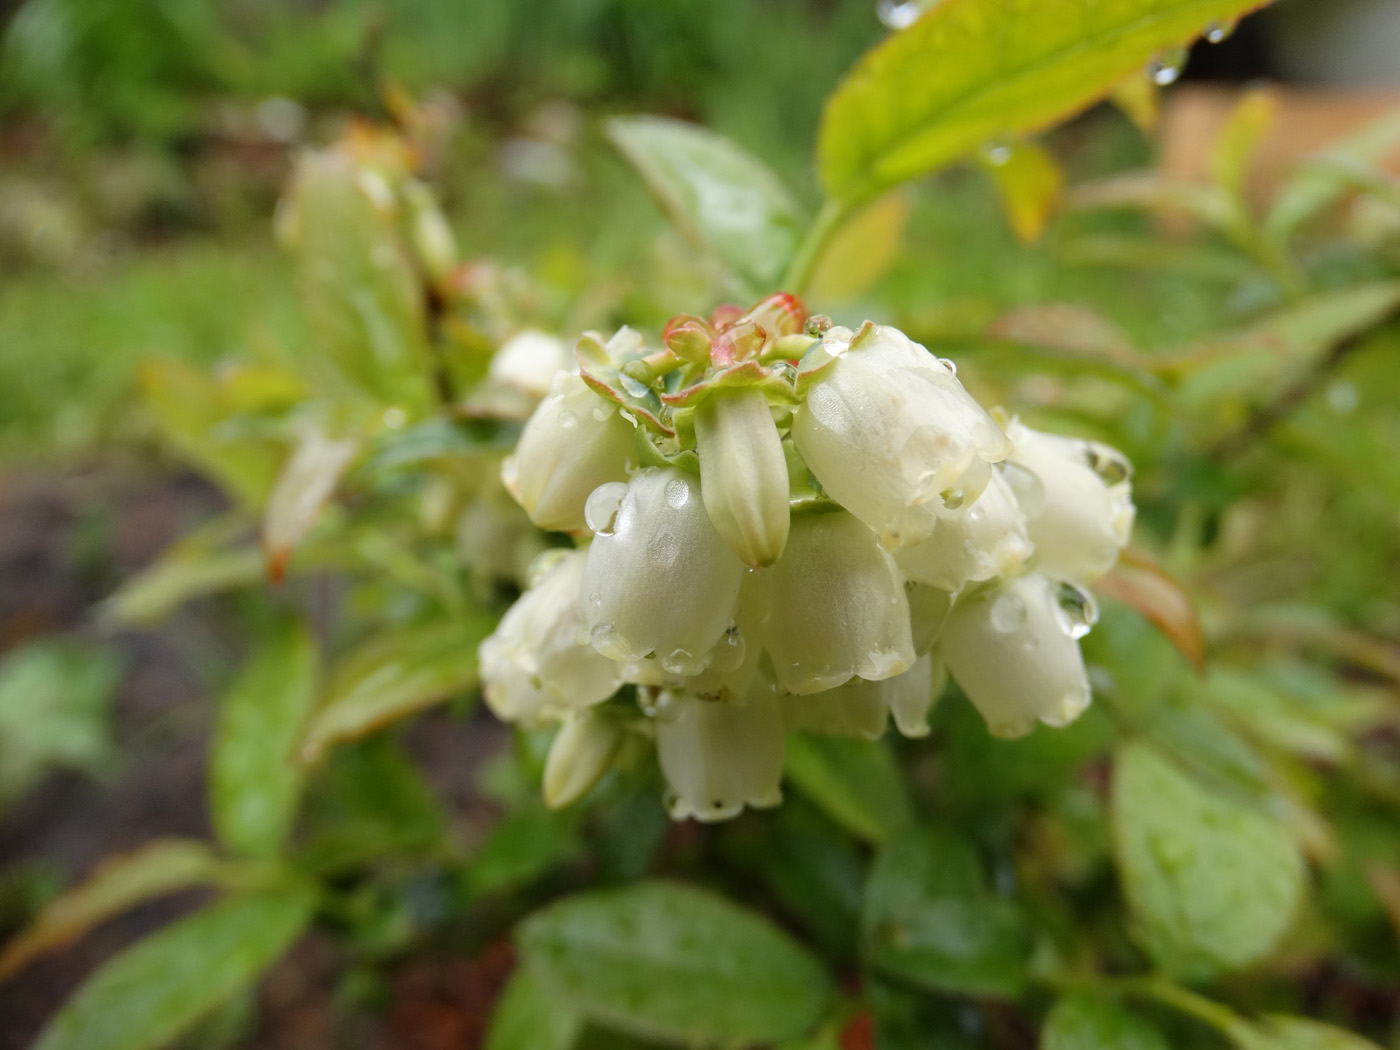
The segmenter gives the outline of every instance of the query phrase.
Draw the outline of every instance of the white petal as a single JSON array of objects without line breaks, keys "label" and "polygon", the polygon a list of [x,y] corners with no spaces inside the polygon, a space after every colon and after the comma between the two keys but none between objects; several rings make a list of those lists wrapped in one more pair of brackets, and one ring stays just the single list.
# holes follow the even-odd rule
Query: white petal
[{"label": "white petal", "polygon": [[1090,702],[1090,688],[1079,647],[1057,598],[1057,585],[1038,573],[1010,581],[957,603],[939,641],[951,674],[983,716],[994,736],[1015,737],[1029,733],[1037,720],[1056,726],[1066,725],[1080,715]]},{"label": "white petal", "polygon": [[503,483],[539,527],[556,531],[585,532],[584,506],[592,491],[605,483],[624,480],[636,459],[634,428],[619,413],[616,406],[588,388],[576,374],[557,373],[549,396],[542,401],[526,424],[515,451],[502,466]]},{"label": "white petal", "polygon": [[696,674],[705,668],[731,623],[745,568],[712,525],[701,501],[699,479],[679,469],[653,468],[637,473],[630,482],[609,528],[599,531],[590,545],[584,580],[584,616],[593,648],[618,661],[641,660],[654,655],[671,674]]},{"label": "white petal", "polygon": [[[1110,569],[1130,537],[1135,512],[1125,459],[1116,451],[1100,443],[1040,433],[1014,422],[1010,428],[1015,444],[1006,475],[1027,520],[1027,532],[1035,547],[1037,571],[1053,578],[1087,584]],[[1114,468],[1110,483],[1091,467],[1091,462]]]},{"label": "white petal", "polygon": [[677,820],[693,817],[704,822],[728,819],[738,814],[744,806],[765,807],[780,803],[785,733],[778,702],[770,697],[756,698],[742,704],[702,700],[678,694],[657,721],[657,749],[660,766],[673,794],[669,814]]},{"label": "white petal", "polygon": [[948,591],[958,591],[966,584],[1014,574],[1030,556],[1033,548],[1027,534],[1025,520],[1010,487],[1000,474],[994,473],[982,495],[959,513],[942,517],[932,535],[918,543],[901,548],[896,556],[900,568],[910,579]]},{"label": "white petal", "polygon": [[904,672],[915,660],[908,605],[902,578],[890,555],[881,549],[872,531],[845,512],[816,512],[795,516],[785,554],[774,566],[759,573],[754,585],[761,591],[759,631],[783,691],[804,695],[833,688],[856,676],[874,681]]},{"label": "white petal", "polygon": [[922,736],[928,733],[927,714],[936,697],[933,691],[933,658],[925,653],[904,673],[876,682],[854,679],[834,689],[806,696],[787,695],[781,698],[785,722],[789,730],[794,730],[877,739],[885,732],[888,716],[893,714],[900,732],[906,736]]},{"label": "white petal", "polygon": [[550,392],[552,382],[558,373],[576,370],[576,364],[571,347],[561,338],[528,328],[507,340],[493,355],[488,367],[488,375],[491,379],[538,398],[543,398]]}]

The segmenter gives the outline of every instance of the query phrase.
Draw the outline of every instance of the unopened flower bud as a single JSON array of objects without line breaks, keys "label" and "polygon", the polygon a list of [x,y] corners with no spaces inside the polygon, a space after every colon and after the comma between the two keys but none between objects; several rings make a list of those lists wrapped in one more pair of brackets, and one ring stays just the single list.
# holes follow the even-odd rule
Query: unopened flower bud
[{"label": "unopened flower bud", "polygon": [[855,676],[874,681],[897,675],[911,666],[915,659],[910,627],[910,614],[903,581],[891,556],[880,547],[874,534],[853,516],[840,511],[803,514],[794,519],[784,556],[753,582],[762,592],[759,628],[781,689],[793,694],[810,694],[837,687]]},{"label": "unopened flower bud", "polygon": [[543,775],[543,796],[546,806],[552,809],[560,809],[571,805],[589,792],[608,770],[622,738],[622,728],[615,719],[590,709],[575,712],[566,720],[550,746]]},{"label": "unopened flower bud", "polygon": [[635,460],[635,430],[620,414],[616,405],[589,389],[578,375],[560,372],[555,376],[549,392],[526,424],[514,454],[502,466],[502,482],[540,528],[577,533],[586,529],[584,506],[591,491],[608,482],[626,480],[629,460]]},{"label": "unopened flower bud", "polygon": [[778,701],[771,696],[754,697],[743,703],[703,700],[679,692],[669,697],[664,712],[657,715],[656,738],[659,763],[673,795],[669,814],[677,820],[689,817],[708,822],[728,819],[738,814],[744,806],[765,807],[780,803],[785,731]]},{"label": "unopened flower bud", "polygon": [[480,646],[480,665],[483,693],[487,705],[503,721],[539,724],[570,710],[608,699],[621,684],[620,668],[580,639],[583,623],[579,600],[586,559],[583,551],[551,551],[540,557],[546,563],[536,582],[507,610],[496,629]]},{"label": "unopened flower bud", "polygon": [[1009,429],[1015,445],[1006,475],[1027,521],[1028,536],[1035,546],[1036,570],[1052,578],[1087,584],[1111,569],[1130,537],[1135,514],[1131,493],[1131,470],[1123,454],[1101,443],[1038,432],[1014,422]]},{"label": "unopened flower bud", "polygon": [[1017,578],[957,604],[948,620],[940,645],[951,674],[986,721],[992,735],[1011,738],[1026,735],[1038,720],[1052,726],[1065,726],[1079,716],[1090,702],[1090,689],[1077,638],[1083,633],[1081,620],[1060,604],[1060,587],[1039,573]]},{"label": "unopened flower bud", "polygon": [[918,541],[933,532],[941,513],[974,502],[992,478],[990,464],[1006,457],[1011,443],[984,409],[963,389],[952,369],[894,328],[874,327],[855,339],[841,340],[844,330],[832,328],[825,337],[824,349],[836,359],[817,376],[804,404],[795,413],[792,432],[798,450],[826,492],[879,535],[887,550]]},{"label": "unopened flower bud", "polygon": [[755,388],[717,389],[696,408],[694,419],[704,504],[712,523],[744,563],[753,567],[772,565],[782,552],[789,532],[789,480],[781,439],[764,393]]},{"label": "unopened flower bud", "polygon": [[974,502],[957,513],[940,518],[933,533],[918,543],[903,547],[896,553],[896,561],[909,579],[949,591],[959,591],[965,584],[1013,574],[1030,557],[1033,548],[1027,535],[1025,520],[1010,487],[1000,474],[994,472],[988,486]]},{"label": "unopened flower bud", "polygon": [[669,674],[694,675],[705,669],[731,622],[744,568],[712,524],[702,503],[699,478],[675,468],[653,468],[637,473],[626,486],[602,488],[589,502],[589,517],[596,534],[590,546],[583,584],[585,620],[594,649],[618,661],[636,661],[655,655]]},{"label": "unopened flower bud", "polygon": [[488,368],[488,377],[494,381],[513,388],[536,398],[544,398],[550,391],[553,380],[558,373],[573,371],[576,367],[574,355],[569,345],[561,338],[537,330],[527,329],[516,334],[501,345],[491,358]]}]

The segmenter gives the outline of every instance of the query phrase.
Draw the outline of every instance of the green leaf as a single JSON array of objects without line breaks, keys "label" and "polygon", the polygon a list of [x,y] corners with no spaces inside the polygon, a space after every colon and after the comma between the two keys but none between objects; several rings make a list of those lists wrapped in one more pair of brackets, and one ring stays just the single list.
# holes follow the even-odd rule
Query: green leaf
[{"label": "green leaf", "polygon": [[1022,985],[1028,948],[1024,919],[1014,902],[994,895],[987,887],[981,863],[971,843],[953,833],[920,829],[889,843],[877,857],[867,883],[862,923],[866,955],[872,965],[887,974],[930,988],[953,993],[1016,995]]},{"label": "green leaf", "polygon": [[1170,1044],[1153,1024],[1112,1001],[1099,997],[1081,995],[1061,999],[1051,1012],[1041,1032],[1040,1050],[1170,1050]]},{"label": "green leaf", "polygon": [[254,584],[265,580],[266,566],[262,552],[247,542],[249,533],[246,517],[235,512],[218,518],[192,531],[162,552],[156,561],[123,583],[117,591],[102,603],[101,612],[104,621],[115,626],[136,627],[151,626],[165,619],[187,601],[220,591]]},{"label": "green leaf", "polygon": [[335,749],[310,786],[305,807],[306,845],[297,858],[302,866],[317,872],[337,872],[369,863],[376,859],[426,850],[441,842],[446,832],[446,819],[431,788],[391,734],[385,733]]},{"label": "green leaf", "polygon": [[1304,1018],[1281,1015],[1269,1015],[1257,1023],[1242,1027],[1232,1033],[1232,1038],[1242,1050],[1381,1050],[1376,1044],[1367,1039],[1330,1025]]},{"label": "green leaf", "polygon": [[1343,174],[1351,164],[1369,165],[1382,161],[1400,140],[1400,108],[1365,126],[1359,133],[1317,154],[1316,159],[1331,163],[1321,166],[1303,165],[1276,196],[1265,223],[1266,232],[1277,238],[1287,237],[1345,197],[1351,191],[1351,183]]},{"label": "green leaf", "polygon": [[578,854],[580,846],[574,815],[538,809],[527,809],[510,814],[495,824],[471,861],[464,878],[472,894],[483,895],[514,889],[525,885]]},{"label": "green leaf", "polygon": [[330,746],[365,735],[473,688],[477,680],[477,648],[494,626],[485,614],[407,628],[377,636],[350,654],[334,672],[324,698],[311,720],[303,739],[302,760],[316,762]]},{"label": "green leaf", "polygon": [[1186,979],[1202,979],[1244,967],[1267,953],[1289,928],[1304,891],[1304,863],[1296,845],[1276,819],[1251,806],[1204,787],[1144,743],[1126,745],[1118,754],[1111,799],[1117,862],[1139,940],[1167,973]]},{"label": "green leaf", "polygon": [[313,913],[314,895],[304,887],[291,887],[238,896],[221,902],[161,930],[112,958],[84,983],[42,1032],[33,1050],[145,1050],[167,1044],[211,1010],[249,985],[299,937]]},{"label": "green leaf", "polygon": [[925,174],[1000,138],[1034,132],[1065,119],[1100,98],[1159,54],[1188,44],[1214,21],[1232,21],[1263,3],[1252,0],[946,0],[866,54],[827,101],[819,138],[819,169],[829,196],[846,203],[861,201],[890,186]]},{"label": "green leaf", "polygon": [[563,900],[529,917],[517,930],[516,941],[526,966],[549,992],[597,1022],[644,1037],[688,1043],[750,1044],[796,1037],[809,1031],[825,1016],[834,992],[824,968],[801,946],[761,917],[704,890],[665,882],[644,882],[622,890],[584,894]]},{"label": "green leaf", "polygon": [[854,834],[870,842],[880,843],[913,823],[913,812],[901,772],[887,744],[840,737],[796,733],[788,735],[785,774],[796,787],[831,818]]},{"label": "green leaf", "polygon": [[296,746],[315,695],[319,659],[314,639],[304,624],[278,622],[269,638],[254,653],[222,699],[211,745],[210,788],[213,827],[230,850],[259,858],[273,857],[281,850],[294,820],[306,769],[295,760]]},{"label": "green leaf", "polygon": [[709,248],[758,293],[772,290],[794,253],[805,218],[778,177],[762,162],[717,133],[680,121],[653,117],[629,117],[609,120],[606,134],[643,177],[653,195],[682,233],[699,247]]},{"label": "green leaf", "polygon": [[202,841],[171,839],[152,842],[134,852],[108,858],[86,881],[66,892],[44,908],[31,925],[8,944],[0,955],[0,979],[7,977],[38,956],[66,945],[85,931],[139,903],[176,890],[217,881],[227,868]]},{"label": "green leaf", "polygon": [[1027,140],[980,151],[978,155],[979,164],[991,177],[1002,200],[1003,207],[1013,231],[1022,243],[1030,243],[1038,239],[1061,201],[1065,176],[1054,156],[1041,144]]},{"label": "green leaf", "polygon": [[286,199],[279,229],[292,250],[318,356],[312,361],[376,404],[403,408],[414,415],[431,403],[432,354],[428,342],[425,312],[427,297],[409,250],[399,232],[399,207],[390,172],[377,170],[373,157],[356,157],[350,149],[308,153],[299,165]]},{"label": "green leaf", "polygon": [[523,967],[513,973],[497,1001],[485,1040],[485,1050],[570,1050],[579,1036],[583,1021],[577,1013],[553,996]]},{"label": "green leaf", "polygon": [[0,811],[23,795],[42,775],[55,768],[92,770],[109,755],[108,717],[113,696],[122,676],[122,662],[108,649],[48,640],[31,643],[6,654],[0,662]]}]

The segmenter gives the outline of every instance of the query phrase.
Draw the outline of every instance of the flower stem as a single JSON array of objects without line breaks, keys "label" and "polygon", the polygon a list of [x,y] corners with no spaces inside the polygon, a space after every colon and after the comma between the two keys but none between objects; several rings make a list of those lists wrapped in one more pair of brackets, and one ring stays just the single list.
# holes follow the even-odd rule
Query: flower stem
[{"label": "flower stem", "polygon": [[799,296],[803,294],[814,273],[823,251],[832,236],[851,211],[851,206],[827,198],[807,232],[783,279],[782,289]]}]

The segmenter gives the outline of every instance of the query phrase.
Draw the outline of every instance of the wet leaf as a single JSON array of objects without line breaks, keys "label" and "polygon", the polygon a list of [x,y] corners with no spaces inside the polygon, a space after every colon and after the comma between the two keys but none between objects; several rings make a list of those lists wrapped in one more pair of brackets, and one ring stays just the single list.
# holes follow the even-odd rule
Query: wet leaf
[{"label": "wet leaf", "polygon": [[89,929],[139,903],[176,890],[217,881],[227,868],[204,843],[192,840],[170,839],[154,841],[138,850],[106,859],[88,879],[65,893],[44,908],[29,927],[12,940],[0,955],[0,980],[17,971],[35,957],[63,947]]},{"label": "wet leaf", "polygon": [[999,193],[1010,225],[1021,243],[1029,243],[1037,240],[1060,203],[1064,184],[1064,175],[1053,155],[1038,142],[1026,140],[981,150],[977,155],[979,166],[990,175]]},{"label": "wet leaf", "polygon": [[711,251],[758,292],[769,291],[775,285],[795,251],[804,218],[785,186],[765,164],[715,132],[680,121],[653,117],[628,117],[611,119],[606,126],[607,135],[641,175],[665,212],[689,240]]},{"label": "wet leaf", "polygon": [[306,768],[296,761],[296,745],[315,696],[319,660],[316,645],[308,629],[300,623],[278,623],[265,642],[252,653],[243,669],[222,698],[211,745],[210,792],[213,824],[221,840],[233,851],[262,859],[278,855],[293,824]]},{"label": "wet leaf", "polygon": [[967,840],[948,832],[921,830],[894,839],[878,854],[867,882],[862,922],[865,953],[871,965],[888,974],[941,992],[1015,996],[1023,983],[1028,948],[1023,917],[1014,902],[991,893],[975,849]]},{"label": "wet leaf", "polygon": [[352,652],[335,668],[321,703],[312,716],[302,741],[301,758],[314,763],[332,746],[364,735],[474,688],[477,680],[477,647],[495,626],[485,614],[401,629],[376,636]]},{"label": "wet leaf", "polygon": [[1299,849],[1276,819],[1243,801],[1205,787],[1147,745],[1136,742],[1123,748],[1117,756],[1112,794],[1112,813],[1117,861],[1139,940],[1165,972],[1186,979],[1202,979],[1245,967],[1267,953],[1289,928],[1304,893],[1304,868]]},{"label": "wet leaf", "polygon": [[694,1044],[750,1044],[799,1037],[824,1018],[833,996],[832,982],[821,965],[802,946],[758,915],[703,890],[667,882],[644,882],[622,890],[588,893],[566,899],[532,915],[517,929],[516,940],[525,966],[548,992],[593,1021],[643,1037]]},{"label": "wet leaf", "polygon": [[181,1034],[201,1017],[249,985],[299,937],[311,916],[315,896],[307,889],[299,887],[252,893],[227,899],[159,931],[110,959],[78,989],[41,1033],[33,1050],[143,1050],[164,1045]]},{"label": "wet leaf", "polygon": [[1242,1050],[1381,1050],[1376,1044],[1367,1039],[1330,1025],[1304,1018],[1270,1014],[1258,1023],[1241,1027],[1232,1033],[1232,1038]]},{"label": "wet leaf", "polygon": [[1041,1033],[1040,1050],[1170,1050],[1170,1045],[1158,1029],[1147,1020],[1106,998],[1083,995],[1061,999],[1052,1010]]},{"label": "wet leaf", "polygon": [[571,1050],[584,1026],[582,1017],[549,993],[525,968],[519,968],[512,974],[496,1003],[484,1044],[485,1050]]},{"label": "wet leaf", "polygon": [[1232,20],[1261,5],[1258,0],[1119,0],[1087,4],[1074,0],[964,0],[934,5],[909,28],[895,33],[865,55],[828,99],[820,130],[819,169],[828,194],[844,203],[864,200],[885,188],[927,173],[998,139],[1034,132],[1067,118],[1103,96],[1158,55],[1191,42],[1213,21]]},{"label": "wet leaf", "polygon": [[803,733],[788,734],[785,771],[786,778],[822,811],[846,829],[866,841],[879,843],[913,823],[913,812],[901,771],[885,743]]}]

